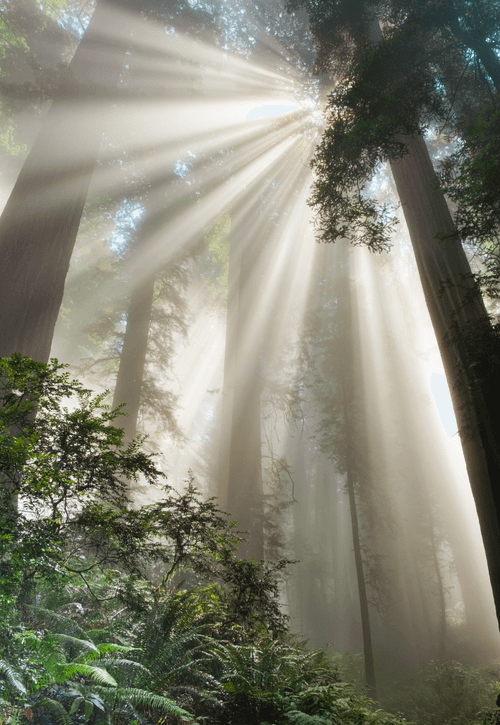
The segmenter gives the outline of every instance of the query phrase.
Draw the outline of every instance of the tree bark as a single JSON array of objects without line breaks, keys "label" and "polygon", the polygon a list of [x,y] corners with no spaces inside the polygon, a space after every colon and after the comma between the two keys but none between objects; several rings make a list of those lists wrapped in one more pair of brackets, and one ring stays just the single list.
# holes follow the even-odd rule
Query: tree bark
[{"label": "tree bark", "polygon": [[130,442],[137,434],[137,424],[141,395],[141,388],[146,359],[148,337],[153,303],[155,277],[153,273],[144,279],[133,291],[130,300],[127,316],[127,322],[114,395],[113,402],[113,408],[123,404],[125,417],[118,419],[118,425],[124,429],[125,437],[125,442]]},{"label": "tree bark", "polygon": [[254,340],[249,345],[249,332],[255,324],[253,301],[258,294],[255,271],[258,255],[256,248],[246,240],[239,240],[239,244],[246,244],[242,251],[238,285],[238,300],[237,323],[233,329],[236,339],[230,345],[234,368],[233,400],[231,422],[227,508],[239,525],[240,530],[248,530],[248,540],[241,545],[240,554],[246,558],[252,558],[258,561],[264,558],[263,524],[263,497],[261,459],[261,425],[260,402],[261,385],[260,374],[260,340]]},{"label": "tree bark", "polygon": [[[408,152],[401,160],[391,162],[391,169],[405,217],[425,297],[444,367],[456,417],[472,492],[475,500],[494,598],[497,618],[500,625],[500,491],[498,485],[500,478],[500,393],[498,377],[498,345],[480,292],[476,284],[446,201],[439,187],[426,144],[421,136],[403,137]],[[382,38],[379,23],[375,19],[369,26],[370,43],[377,44]]]},{"label": "tree bark", "polygon": [[62,300],[65,281],[88,189],[97,158],[103,129],[102,112],[94,115],[88,111],[88,102],[99,98],[104,103],[106,93],[117,85],[128,45],[130,29],[126,22],[118,33],[109,34],[110,27],[116,29],[116,9],[124,5],[118,0],[100,0],[92,17],[88,30],[79,45],[65,75],[59,91],[20,173],[0,220],[0,257],[2,261],[0,276],[0,356],[8,356],[17,351],[44,363],[49,358],[54,328]]},{"label": "tree bark", "polygon": [[486,337],[493,335],[486,309],[472,276],[469,264],[455,229],[445,199],[438,187],[429,154],[422,137],[404,139],[410,152],[401,160],[390,164],[405,216],[427,305],[436,336],[448,383],[459,430],[470,482],[476,506],[485,548],[498,618],[500,623],[500,494],[497,490],[500,477],[498,382],[491,377],[479,380],[473,368],[482,366],[481,350],[470,350],[470,336],[475,332],[483,332]]},{"label": "tree bark", "polygon": [[350,424],[345,391],[344,392],[344,423],[346,430],[346,447],[347,453],[346,457],[347,487],[349,499],[353,544],[357,578],[362,629],[365,673],[365,678],[369,696],[376,700],[377,696],[376,683],[368,602],[361,551],[359,527],[354,486],[350,448],[352,444],[352,435],[350,429]]},{"label": "tree bark", "polygon": [[[339,386],[343,415],[346,481],[349,503],[354,554],[360,610],[364,657],[365,679],[369,696],[376,700],[377,692],[371,629],[365,576],[364,572],[356,497],[356,484],[364,473],[359,473],[359,445],[362,433],[354,418],[356,408],[355,393],[358,385],[354,347],[354,318],[352,306],[352,294],[348,260],[349,250],[348,245],[343,245],[340,251],[342,256],[338,258],[339,276],[337,286],[339,296],[343,301],[343,310],[340,321],[340,335],[337,343],[342,351],[338,364]],[[343,266],[345,271],[341,272]]]}]

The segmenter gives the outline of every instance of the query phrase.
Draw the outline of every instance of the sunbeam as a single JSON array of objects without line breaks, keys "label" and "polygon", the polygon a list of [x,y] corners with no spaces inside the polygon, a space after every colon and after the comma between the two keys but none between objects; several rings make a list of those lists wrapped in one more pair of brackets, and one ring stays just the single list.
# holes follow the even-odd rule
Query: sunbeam
[{"label": "sunbeam", "polygon": [[[71,641],[62,639],[57,653],[67,659],[47,686],[18,690],[7,723],[25,716],[36,725],[50,714],[67,724],[122,719],[125,725],[165,718],[213,723],[402,722],[399,715],[383,714],[378,705],[417,723],[427,704],[421,704],[441,676],[444,687],[483,676],[474,667],[493,663],[500,652],[496,615],[500,608],[481,507],[489,508],[488,483],[496,462],[493,399],[487,395],[496,363],[498,296],[480,289],[483,279],[462,272],[470,265],[455,224],[464,226],[468,182],[476,191],[492,169],[482,172],[482,149],[466,145],[494,114],[490,105],[497,61],[469,78],[473,49],[462,48],[472,32],[419,8],[434,37],[422,37],[414,1],[384,3],[383,35],[369,3],[283,2],[282,0],[9,0],[0,8],[0,408],[6,514],[0,515],[0,575],[10,577],[18,560],[1,546],[21,547],[31,572],[11,577],[8,597],[22,612],[31,611],[25,628],[14,621],[0,629],[0,672],[6,640],[46,635],[37,609],[39,582],[57,582],[58,612],[68,620],[71,606],[79,610]],[[52,357],[69,366],[86,390],[35,365]],[[477,269],[498,270],[494,219]],[[277,679],[299,681],[292,659],[313,672],[299,691],[280,692]],[[448,718],[435,709],[422,723],[481,725],[463,714]],[[128,704],[105,715],[105,687],[124,694]],[[102,668],[138,665],[128,688]],[[340,678],[356,679],[363,658],[365,688],[377,709]],[[267,646],[271,663],[293,648],[285,667],[259,674]],[[185,661],[169,657],[171,642],[195,642]],[[230,658],[253,660],[248,674],[233,674]],[[140,664],[153,649],[147,629],[155,632],[158,666]],[[44,526],[34,545],[23,550],[32,521]],[[405,54],[394,55],[406,36],[419,82]],[[27,365],[27,378],[10,377],[8,365]],[[105,483],[84,488],[95,466]],[[70,606],[81,574],[86,593]],[[336,652],[315,656],[307,649],[331,645]],[[149,700],[136,685],[153,677]],[[16,690],[6,654],[4,680]],[[92,635],[96,644],[82,646],[75,634]],[[0,683],[0,711],[11,692]],[[437,174],[455,206],[449,211]],[[493,29],[484,43],[500,47]],[[455,60],[443,61],[453,39]],[[101,689],[85,694],[95,678]]]}]

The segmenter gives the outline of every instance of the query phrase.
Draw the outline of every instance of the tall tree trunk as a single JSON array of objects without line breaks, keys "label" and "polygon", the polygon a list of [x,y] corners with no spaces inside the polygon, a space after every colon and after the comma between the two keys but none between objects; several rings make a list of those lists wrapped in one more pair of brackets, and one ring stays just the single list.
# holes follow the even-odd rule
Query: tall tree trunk
[{"label": "tall tree trunk", "polygon": [[[500,478],[500,384],[498,378],[498,347],[484,303],[476,284],[445,199],[439,187],[426,144],[419,135],[403,138],[409,152],[400,160],[391,162],[392,172],[407,224],[427,305],[442,359],[457,421],[472,491],[478,515],[488,566],[498,620],[500,625],[500,491],[498,485]],[[382,37],[378,21],[373,21],[369,28],[370,41],[375,45]]]},{"label": "tall tree trunk", "polygon": [[9,356],[15,351],[45,363],[49,357],[54,328],[62,300],[65,281],[89,185],[97,158],[103,129],[103,113],[91,114],[87,104],[97,98],[104,104],[108,91],[116,87],[122,68],[130,34],[130,26],[124,22],[123,11],[118,17],[123,26],[118,33],[116,11],[124,6],[120,0],[99,0],[88,29],[78,47],[65,75],[58,93],[20,173],[0,220],[0,257],[2,261],[0,275],[0,356]]},{"label": "tall tree trunk", "polygon": [[235,359],[237,344],[239,293],[239,289],[241,265],[241,245],[238,241],[237,235],[233,234],[230,244],[228,280],[228,289],[224,365],[224,374],[222,396],[218,475],[218,494],[219,506],[227,511],[228,501],[229,474],[231,441],[232,414],[234,403],[235,369]]},{"label": "tall tree trunk", "polygon": [[147,277],[138,285],[133,290],[127,314],[127,321],[118,374],[114,393],[113,406],[124,405],[123,411],[127,416],[117,420],[118,425],[124,429],[126,442],[130,441],[137,436],[137,423],[140,404],[141,388],[146,359],[148,337],[154,296],[155,274]]},{"label": "tall tree trunk", "polygon": [[429,518],[430,540],[432,551],[433,561],[436,577],[439,601],[439,623],[437,641],[436,656],[439,661],[444,661],[446,650],[447,629],[446,614],[446,606],[445,591],[441,567],[438,556],[436,539],[434,532],[434,523],[431,505],[427,497],[428,512]]},{"label": "tall tree trunk", "polygon": [[[353,463],[351,459],[350,445],[352,441],[348,415],[346,412],[344,423],[346,427],[346,437],[347,459],[346,463],[347,475],[347,485],[349,500],[353,543],[359,598],[362,628],[365,674],[365,678],[369,696],[377,700],[377,695],[373,651],[366,585],[364,574],[360,538],[359,526],[353,477]],[[344,392],[344,401],[347,398]],[[343,409],[346,410],[346,404]]]},{"label": "tall tree trunk", "polygon": [[241,264],[239,276],[237,324],[235,329],[236,339],[232,344],[234,359],[234,376],[228,484],[228,510],[239,525],[240,530],[248,531],[248,540],[241,546],[240,553],[247,558],[253,558],[258,561],[264,558],[263,528],[263,500],[261,458],[261,425],[260,402],[261,387],[260,372],[260,339],[254,340],[249,344],[249,333],[255,325],[253,302],[258,296],[258,276],[255,272],[259,255],[255,246],[246,239],[238,242],[246,244],[241,253]]},{"label": "tall tree trunk", "polygon": [[366,584],[363,564],[358,513],[356,498],[356,483],[359,479],[359,463],[356,459],[356,447],[360,445],[362,435],[354,418],[356,408],[355,395],[357,376],[355,368],[354,341],[354,317],[352,307],[352,298],[351,281],[349,277],[349,248],[346,243],[339,251],[342,256],[338,257],[339,264],[338,293],[342,302],[343,312],[339,321],[341,332],[338,342],[342,351],[338,365],[339,385],[343,415],[346,481],[349,503],[353,545],[359,598],[363,642],[365,678],[369,696],[377,700],[377,692],[370,620]]},{"label": "tall tree trunk", "polygon": [[484,304],[474,283],[468,262],[452,221],[446,202],[437,185],[431,161],[423,138],[405,139],[410,153],[400,161],[392,163],[391,167],[409,230],[424,293],[445,370],[460,434],[470,482],[475,501],[485,548],[498,618],[500,623],[500,498],[498,490],[500,475],[498,382],[492,375],[479,380],[474,369],[485,366],[481,358],[485,350],[472,350],[470,340],[473,333],[483,332],[486,339],[493,336]]}]

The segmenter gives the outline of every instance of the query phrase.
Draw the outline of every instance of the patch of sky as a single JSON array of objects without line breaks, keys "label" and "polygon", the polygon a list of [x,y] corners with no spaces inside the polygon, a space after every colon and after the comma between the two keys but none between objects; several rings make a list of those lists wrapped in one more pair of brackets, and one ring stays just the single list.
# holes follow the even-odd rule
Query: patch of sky
[{"label": "patch of sky", "polygon": [[190,169],[190,165],[183,160],[177,160],[174,165],[174,173],[182,178],[184,178],[189,173]]},{"label": "patch of sky", "polygon": [[[86,6],[85,6],[78,12],[67,9],[60,8],[55,19],[58,25],[66,30],[66,31],[80,39],[82,38],[89,24],[92,13],[86,13]],[[39,2],[39,6],[42,10],[47,11],[46,4],[47,3]]]},{"label": "patch of sky", "polygon": [[115,227],[111,235],[109,245],[110,249],[115,255],[122,255],[130,244],[135,233],[145,213],[145,208],[141,201],[136,199],[125,199],[122,203],[115,215]]},{"label": "patch of sky", "polygon": [[448,436],[453,436],[457,431],[457,426],[455,416],[445,374],[433,373],[430,380],[431,386],[431,391],[435,401],[442,424]]},{"label": "patch of sky", "polygon": [[292,112],[298,110],[300,106],[294,105],[275,105],[267,104],[251,109],[246,115],[245,120],[249,121],[261,118],[277,116]]},{"label": "patch of sky", "polygon": [[[196,159],[196,155],[188,150],[187,155],[188,159],[180,159],[175,162],[173,167],[174,173],[184,179],[192,169],[193,164],[190,159]],[[188,184],[191,182],[187,182]]]},{"label": "patch of sky", "polygon": [[443,95],[444,97],[446,94],[446,90],[445,86],[442,81],[439,77],[435,77],[434,83],[435,87],[439,94]]}]

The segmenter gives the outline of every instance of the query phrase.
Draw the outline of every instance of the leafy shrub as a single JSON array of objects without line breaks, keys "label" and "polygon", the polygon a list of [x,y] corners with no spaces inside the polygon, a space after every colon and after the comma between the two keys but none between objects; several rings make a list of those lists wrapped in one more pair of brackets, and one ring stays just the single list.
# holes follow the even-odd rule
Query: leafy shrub
[{"label": "leafy shrub", "polygon": [[489,669],[467,666],[455,661],[448,662],[431,662],[423,672],[421,681],[412,687],[398,687],[397,683],[392,684],[392,693],[398,693],[384,699],[386,706],[404,712],[406,716],[422,725],[481,725],[494,706],[498,688],[498,674]]}]

